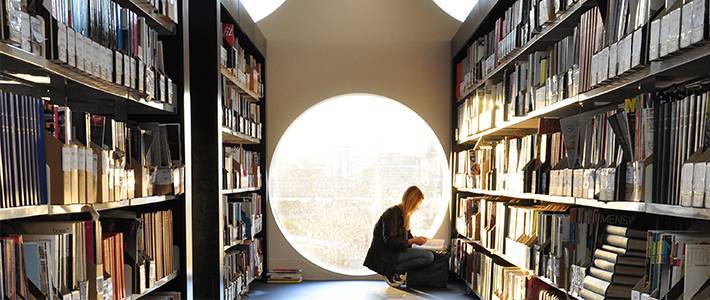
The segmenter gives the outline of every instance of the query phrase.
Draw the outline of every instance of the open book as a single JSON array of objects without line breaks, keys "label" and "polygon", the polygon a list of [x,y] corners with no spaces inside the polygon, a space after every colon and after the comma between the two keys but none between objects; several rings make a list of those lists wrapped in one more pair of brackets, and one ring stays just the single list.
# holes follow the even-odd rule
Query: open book
[{"label": "open book", "polygon": [[443,239],[428,239],[426,243],[422,245],[412,245],[412,248],[426,249],[431,250],[444,250],[445,248],[445,244]]}]

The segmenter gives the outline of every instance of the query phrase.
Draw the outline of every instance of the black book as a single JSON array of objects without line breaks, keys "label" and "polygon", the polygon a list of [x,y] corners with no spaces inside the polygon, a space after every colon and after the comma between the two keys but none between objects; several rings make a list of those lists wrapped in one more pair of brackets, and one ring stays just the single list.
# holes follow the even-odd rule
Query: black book
[{"label": "black book", "polygon": [[[4,137],[5,133],[5,126],[4,97],[4,93],[0,92],[0,146],[0,156],[0,208],[5,208],[9,206],[7,202],[7,198],[9,197],[8,186],[8,182],[7,178],[10,178],[6,174],[6,165],[8,162],[5,155],[5,149],[7,144]],[[0,22],[2,22],[2,13],[0,13]],[[0,3],[0,9],[2,9],[2,3]]]}]

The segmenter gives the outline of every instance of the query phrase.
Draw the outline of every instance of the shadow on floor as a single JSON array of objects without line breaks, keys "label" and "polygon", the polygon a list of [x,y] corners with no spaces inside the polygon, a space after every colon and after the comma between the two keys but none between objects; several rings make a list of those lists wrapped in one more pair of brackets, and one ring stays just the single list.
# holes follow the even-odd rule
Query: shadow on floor
[{"label": "shadow on floor", "polygon": [[405,300],[414,299],[474,299],[474,295],[466,294],[464,285],[460,282],[455,282],[449,283],[447,288],[427,288],[407,289],[403,290],[390,287],[383,281],[307,281],[299,284],[269,284],[258,282],[254,283],[252,290],[249,294],[247,299],[267,299],[271,300],[288,299],[306,299],[310,300],[331,299],[361,299],[368,300],[401,299]]}]

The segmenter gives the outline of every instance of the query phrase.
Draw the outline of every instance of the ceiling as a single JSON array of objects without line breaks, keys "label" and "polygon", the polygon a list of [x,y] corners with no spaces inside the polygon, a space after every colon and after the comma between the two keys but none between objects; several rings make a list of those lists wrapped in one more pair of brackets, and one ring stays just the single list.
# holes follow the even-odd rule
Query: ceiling
[{"label": "ceiling", "polygon": [[442,10],[431,0],[287,0],[283,5],[270,15],[258,22],[259,27],[269,43],[276,42],[306,43],[311,45],[324,44],[367,44],[374,45],[449,41],[461,24]]}]

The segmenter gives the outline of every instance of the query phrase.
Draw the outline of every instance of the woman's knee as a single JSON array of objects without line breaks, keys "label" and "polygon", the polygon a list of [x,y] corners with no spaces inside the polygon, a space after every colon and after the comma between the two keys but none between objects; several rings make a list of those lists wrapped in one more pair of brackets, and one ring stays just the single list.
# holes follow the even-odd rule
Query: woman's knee
[{"label": "woman's knee", "polygon": [[435,257],[433,252],[429,251],[426,251],[426,254],[422,257],[426,260],[427,264],[429,264],[433,262]]}]

